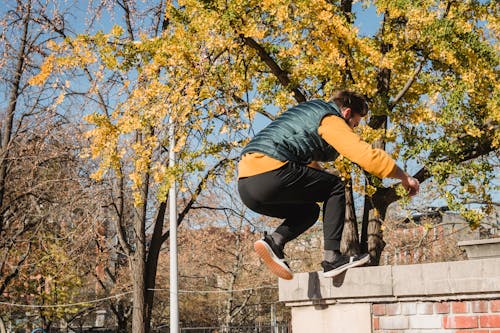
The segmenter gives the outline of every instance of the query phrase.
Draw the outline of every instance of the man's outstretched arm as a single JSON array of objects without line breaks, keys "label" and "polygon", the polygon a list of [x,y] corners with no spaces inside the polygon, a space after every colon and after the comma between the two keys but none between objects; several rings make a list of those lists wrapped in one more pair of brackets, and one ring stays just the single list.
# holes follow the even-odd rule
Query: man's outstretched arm
[{"label": "man's outstretched arm", "polygon": [[418,180],[410,176],[398,166],[396,164],[393,158],[389,156],[386,152],[380,149],[373,148],[370,144],[366,142],[350,128],[342,118],[335,116],[326,116],[323,120],[318,131],[322,138],[338,151],[337,152],[358,165],[366,171],[380,178],[393,178],[400,179],[403,186],[411,197],[419,191],[419,184]]}]

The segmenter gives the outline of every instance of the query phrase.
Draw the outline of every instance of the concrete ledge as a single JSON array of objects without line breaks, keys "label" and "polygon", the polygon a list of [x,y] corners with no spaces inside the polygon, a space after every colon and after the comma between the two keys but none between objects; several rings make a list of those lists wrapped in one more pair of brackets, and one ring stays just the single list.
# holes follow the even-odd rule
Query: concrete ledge
[{"label": "concrete ledge", "polygon": [[475,240],[458,242],[458,246],[464,248],[466,251],[468,259],[476,259],[496,257],[500,257],[500,238],[492,238],[494,239]]},{"label": "concrete ledge", "polygon": [[355,302],[356,298],[361,302],[371,299],[371,301],[393,299],[422,297],[427,298],[438,298],[442,296],[448,299],[454,295],[459,299],[467,298],[468,294],[474,294],[474,299],[479,294],[500,295],[500,258],[484,259],[412,265],[364,267],[351,269],[335,278],[323,278],[320,272],[300,273],[295,274],[293,279],[288,281],[279,279],[279,300],[285,302],[300,302],[317,304],[321,303],[326,304],[345,301]]},{"label": "concrete ledge", "polygon": [[500,291],[500,258],[488,259],[469,261],[446,262],[418,265],[398,266],[394,266],[392,270],[393,280],[394,296],[412,296],[416,295],[431,296],[451,294],[483,293]]}]

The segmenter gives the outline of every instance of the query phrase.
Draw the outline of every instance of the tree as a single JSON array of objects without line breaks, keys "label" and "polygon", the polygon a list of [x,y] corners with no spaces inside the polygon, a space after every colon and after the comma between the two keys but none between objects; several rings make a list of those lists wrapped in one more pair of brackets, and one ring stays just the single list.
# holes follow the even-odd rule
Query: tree
[{"label": "tree", "polygon": [[[74,132],[70,136],[67,128],[58,126],[54,129],[49,123],[30,130],[21,141],[20,135],[11,142],[9,173],[5,200],[11,203],[6,215],[9,228],[4,229],[5,236],[2,240],[4,259],[2,266],[3,271],[16,270],[16,276],[6,284],[2,297],[4,301],[29,305],[36,309],[44,327],[49,327],[55,322],[63,319],[68,320],[79,307],[58,307],[57,304],[66,304],[74,302],[75,298],[83,293],[86,300],[87,293],[82,287],[87,281],[97,262],[88,258],[98,258],[94,250],[95,235],[91,227],[94,222],[93,215],[97,201],[93,201],[87,193],[87,184],[82,179],[81,166],[77,153],[70,145]],[[20,265],[16,260],[17,251],[22,253],[28,250],[29,255]],[[36,308],[40,306],[53,305],[57,306]],[[19,318],[27,316],[22,313]],[[2,306],[2,310],[10,310]],[[17,316],[14,311],[13,320]],[[38,317],[32,321],[37,322]]]},{"label": "tree", "polygon": [[[489,159],[492,154],[498,154],[498,57],[495,51],[498,27],[495,18],[498,8],[493,1],[463,3],[432,1],[422,3],[378,1],[365,3],[376,8],[382,20],[379,30],[371,36],[364,36],[358,33],[351,1],[343,1],[338,5],[329,1],[239,2],[206,1],[202,2],[189,1],[182,12],[192,28],[206,22],[213,22],[213,36],[227,35],[226,43],[239,49],[238,57],[247,57],[252,60],[245,68],[246,77],[250,77],[255,90],[251,104],[260,106],[275,105],[282,111],[291,104],[318,97],[328,97],[334,89],[348,88],[362,92],[370,99],[372,114],[368,126],[362,129],[364,137],[382,149],[389,144],[396,158],[408,159],[421,168],[414,174],[421,181],[434,177],[441,184],[440,191],[453,209],[459,210],[469,219],[471,227],[476,227],[482,212],[467,209],[464,205],[472,197],[481,197],[482,201],[491,203],[491,188],[479,184],[490,184],[496,173]],[[361,242],[361,248],[371,253],[374,263],[378,262],[383,245],[380,232],[380,221],[384,218],[388,205],[404,195],[394,187],[386,187],[378,181],[367,177],[369,181],[360,193],[366,193]],[[242,70],[233,66],[230,73]],[[484,209],[491,210],[490,203]]]},{"label": "tree", "polygon": [[[43,84],[54,70],[81,68],[88,76],[90,86],[95,87],[108,84],[117,97],[115,105],[98,105],[102,108],[85,119],[95,127],[88,132],[92,142],[90,154],[101,162],[99,168],[94,174],[95,179],[103,180],[108,179],[115,184],[112,200],[108,205],[114,210],[115,229],[121,250],[128,258],[134,292],[133,296],[132,331],[137,332],[148,331],[152,308],[159,251],[169,234],[164,228],[166,205],[166,194],[172,181],[177,178],[185,194],[185,206],[180,211],[177,223],[180,224],[213,173],[234,159],[221,153],[235,146],[232,132],[225,138],[211,138],[210,134],[220,130],[224,131],[223,122],[232,127],[238,126],[240,116],[232,118],[232,107],[219,102],[228,92],[214,88],[214,81],[219,81],[222,72],[217,63],[220,49],[216,47],[208,53],[201,53],[188,42],[203,44],[203,39],[184,33],[184,23],[178,22],[161,38],[141,35],[142,40],[133,40],[134,35],[122,36],[125,31],[116,26],[109,34],[99,33],[92,36],[83,35],[65,39],[60,44],[51,43],[53,53],[47,57],[43,69],[31,82],[35,84]],[[170,120],[175,124],[176,148],[180,154],[176,168],[166,168],[168,133],[166,124]],[[216,157],[208,171],[201,171],[207,156]],[[152,230],[151,239],[147,238],[146,230],[150,226]],[[97,91],[91,90],[87,96],[92,96]]]},{"label": "tree", "polygon": [[[19,4],[21,9],[19,23],[16,24],[15,15],[6,15],[3,19],[4,35],[2,47],[7,56],[9,55],[8,50],[10,49],[14,50],[14,55],[7,58],[2,66],[8,74],[9,81],[2,83],[6,86],[9,97],[8,104],[5,110],[2,125],[1,153],[0,162],[0,206],[3,212],[9,208],[10,204],[5,202],[9,162],[9,156],[14,130],[14,116],[16,113],[16,107],[22,91],[22,77],[26,69],[26,59],[29,45],[28,34],[30,23],[31,5],[23,6]],[[0,247],[2,251],[2,259],[0,270],[0,294],[2,294],[10,283],[17,276],[18,272],[17,267],[25,261],[30,251],[30,247],[24,247],[24,252],[21,248],[14,249],[17,238],[30,228],[29,224],[14,225],[5,219],[5,212],[0,217],[0,231],[2,234],[2,239],[8,240],[7,242],[3,241]],[[21,28],[20,45],[16,45],[13,39],[11,40],[8,32]],[[13,269],[8,269],[6,266],[8,261],[11,261]]]},{"label": "tree", "polygon": [[[181,326],[186,327],[219,327],[223,331],[231,331],[242,326],[254,326],[260,324],[269,325],[270,307],[275,306],[278,301],[276,278],[266,270],[262,270],[260,262],[253,252],[253,243],[261,236],[259,232],[270,222],[259,217],[248,219],[245,208],[233,193],[232,183],[227,184],[224,177],[218,177],[214,184],[207,190],[192,208],[192,212],[179,231],[179,250],[180,302]],[[156,308],[154,318],[156,327],[168,321],[168,298],[162,307]],[[164,281],[161,285],[168,285],[169,262],[167,257],[160,262],[159,281]],[[157,296],[160,300],[166,298],[161,291]]]},{"label": "tree", "polygon": [[[453,207],[459,207],[473,191],[486,201],[491,200],[491,189],[478,186],[496,175],[487,158],[489,153],[498,153],[498,90],[496,85],[498,60],[494,47],[497,29],[495,2],[451,2],[429,1],[422,3],[379,1],[367,4],[375,7],[382,18],[380,29],[372,36],[359,35],[351,1],[341,1],[340,5],[322,0],[284,1],[202,1],[188,0],[154,7],[163,9],[165,19],[156,21],[156,28],[144,30],[141,35],[133,25],[131,3],[120,2],[126,17],[126,30],[116,26],[107,32],[74,36],[51,46],[52,52],[34,83],[43,83],[48,77],[69,69],[79,69],[88,76],[91,96],[104,86],[112,87],[114,99],[85,119],[95,126],[90,132],[92,156],[101,163],[94,178],[115,180],[116,191],[110,204],[115,210],[116,229],[121,249],[128,257],[134,292],[133,332],[146,332],[150,321],[159,251],[169,234],[164,228],[166,192],[175,178],[186,191],[177,223],[181,223],[214,172],[232,160],[234,148],[242,145],[240,139],[257,113],[272,117],[294,103],[317,97],[328,97],[337,88],[348,88],[362,92],[370,99],[373,113],[368,125],[360,130],[368,141],[390,148],[396,158],[408,158],[421,168],[415,175],[422,181],[431,177],[440,180],[442,193]],[[366,195],[362,244],[377,262],[383,244],[380,240],[379,227],[388,205],[402,196],[402,192],[370,178],[367,185],[358,169],[354,174],[353,188]],[[169,121],[175,125],[178,159],[176,168],[165,167]],[[480,214],[463,209],[463,213],[475,225]],[[448,180],[457,180],[465,192],[450,187]],[[153,230],[149,243],[145,233],[149,226]]]},{"label": "tree", "polygon": [[[246,223],[244,209],[236,199],[230,196],[231,189],[219,180],[219,185],[213,186],[210,191],[211,195],[207,196],[194,208],[198,210],[202,208],[209,210],[208,214],[203,214],[201,210],[191,218],[200,221],[206,221],[207,226],[200,230],[188,228],[183,228],[182,233],[184,237],[180,237],[181,263],[181,276],[185,276],[187,284],[183,289],[192,290],[211,290],[222,292],[214,295],[185,295],[183,301],[187,304],[193,304],[193,299],[203,297],[208,301],[206,306],[216,312],[212,316],[205,314],[206,323],[213,325],[214,321],[226,331],[230,331],[230,327],[236,324],[241,325],[256,320],[256,314],[248,304],[256,304],[259,297],[259,287],[263,285],[273,285],[275,281],[269,280],[270,276],[259,269],[260,264],[252,252],[252,243],[257,240],[258,235],[251,231],[250,226]],[[248,289],[240,292],[239,289]],[[197,286],[190,281],[196,282]]]},{"label": "tree", "polygon": [[[0,66],[1,77],[0,86],[7,100],[2,104],[0,155],[0,254],[0,294],[3,294],[18,277],[21,267],[26,264],[41,229],[45,228],[45,219],[50,214],[42,209],[43,205],[52,205],[54,198],[51,185],[57,183],[66,185],[65,181],[56,177],[62,174],[61,170],[51,169],[56,161],[62,163],[68,162],[68,152],[76,142],[68,140],[67,145],[60,146],[61,142],[53,134],[66,136],[68,128],[61,129],[67,125],[67,118],[58,113],[53,105],[58,105],[58,97],[51,94],[47,86],[35,87],[28,84],[28,79],[38,71],[42,56],[46,54],[46,43],[50,38],[51,30],[39,22],[40,17],[46,16],[47,6],[41,1],[17,1],[6,4],[1,11],[0,25],[1,33],[0,46],[3,56]],[[63,11],[52,10],[55,22],[58,15],[64,15]],[[54,170],[54,175],[47,175],[48,170]]]},{"label": "tree", "polygon": [[[52,303],[70,300],[68,293],[77,296],[76,290],[93,268],[93,262],[88,260],[88,246],[93,236],[91,227],[81,234],[81,222],[86,222],[91,226],[93,222],[89,213],[94,206],[84,190],[89,184],[82,180],[84,174],[78,157],[81,133],[78,126],[70,123],[71,111],[61,112],[62,99],[51,89],[51,85],[31,86],[27,80],[39,71],[43,56],[47,55],[47,43],[57,31],[65,31],[64,19],[69,9],[52,5],[50,1],[7,1],[0,10],[0,27],[1,31],[0,46],[3,56],[0,66],[0,87],[6,98],[1,105],[0,184],[0,294],[3,301],[18,303],[24,302],[35,306],[48,300]],[[43,318],[47,327],[55,320],[65,317],[76,309],[50,308],[38,308],[38,314],[34,321]],[[39,282],[51,279],[55,284],[49,290],[56,292],[57,301],[51,298],[50,293],[43,292]],[[15,319],[19,308],[2,306],[2,317],[7,313],[11,313],[10,319]],[[63,264],[56,259],[64,257],[63,253],[71,253],[74,261]],[[83,257],[88,265],[83,265],[77,261]],[[65,272],[70,280],[56,273]],[[67,103],[63,105],[71,109],[72,105]],[[24,311],[19,318],[26,318]]]}]

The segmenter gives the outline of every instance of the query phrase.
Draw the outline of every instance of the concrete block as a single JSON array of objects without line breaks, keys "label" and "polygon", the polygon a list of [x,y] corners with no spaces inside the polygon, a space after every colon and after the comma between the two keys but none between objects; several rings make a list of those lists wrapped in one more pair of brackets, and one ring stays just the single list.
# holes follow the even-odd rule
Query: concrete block
[{"label": "concrete block", "polygon": [[294,274],[293,280],[287,280],[279,279],[279,297],[280,301],[315,301],[330,298],[331,279],[325,279],[322,277],[320,272],[311,272],[307,273],[300,273]]},{"label": "concrete block", "polygon": [[371,323],[370,304],[361,303],[355,304],[339,304],[331,305],[321,308],[312,306],[292,307],[292,329],[294,333],[343,333],[347,332],[352,333],[362,333],[371,332]]},{"label": "concrete block", "polygon": [[279,301],[290,302],[311,301],[331,299],[356,298],[393,297],[430,296],[451,295],[475,293],[497,293],[500,289],[500,258],[488,258],[490,259],[473,260],[412,265],[367,267],[350,269],[346,273],[334,278],[323,278],[321,272],[297,273],[291,281],[279,280]]},{"label": "concrete block", "polygon": [[324,278],[321,272],[300,273],[294,274],[293,280],[279,280],[279,300],[285,302],[304,301],[320,299],[334,299],[364,297],[377,297],[392,296],[392,275],[391,266],[379,266],[377,267],[366,267],[350,269],[343,274],[333,278]]},{"label": "concrete block", "polygon": [[496,257],[500,257],[500,238],[495,238],[491,239],[475,240],[468,241],[464,241],[458,242],[458,246],[464,248],[466,251],[468,259],[476,259]]},{"label": "concrete block", "polygon": [[483,292],[498,292],[500,289],[500,258],[491,258],[487,259],[451,262],[448,263],[449,269],[450,283],[451,293],[464,292],[470,293]]},{"label": "concrete block", "polygon": [[417,315],[413,316],[409,316],[409,328],[426,329],[437,329],[442,328],[442,317],[438,315]]},{"label": "concrete block", "polygon": [[331,292],[330,297],[335,298],[368,297],[373,297],[392,296],[392,273],[391,266],[374,266],[370,267],[364,267],[347,270],[345,276],[341,276],[331,279]]},{"label": "concrete block", "polygon": [[468,293],[477,293],[498,292],[500,289],[500,258],[491,258],[489,259],[423,264],[399,266],[394,266],[392,270],[394,292],[394,296],[426,296],[433,295],[435,296],[448,294],[450,295]]},{"label": "concrete block", "polygon": [[[423,282],[424,280],[423,271],[421,265],[404,265],[400,266],[392,266],[393,287],[393,291],[395,296],[404,295],[424,295],[426,290]],[[416,284],[415,281],[420,281]]]}]

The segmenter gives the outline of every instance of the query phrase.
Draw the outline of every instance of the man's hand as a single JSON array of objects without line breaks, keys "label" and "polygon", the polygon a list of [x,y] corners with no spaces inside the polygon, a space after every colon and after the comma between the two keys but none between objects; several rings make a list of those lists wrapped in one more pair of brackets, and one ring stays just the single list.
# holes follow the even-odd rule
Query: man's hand
[{"label": "man's hand", "polygon": [[402,180],[402,186],[408,191],[408,195],[411,196],[413,196],[417,194],[419,190],[419,181],[415,178],[412,177],[408,175],[407,174],[405,178],[404,176],[401,180]]},{"label": "man's hand", "polygon": [[414,178],[409,175],[398,166],[397,165],[391,177],[396,178],[401,180],[401,185],[405,188],[408,193],[409,196],[413,196],[417,194],[419,190],[419,181],[415,178]]}]

